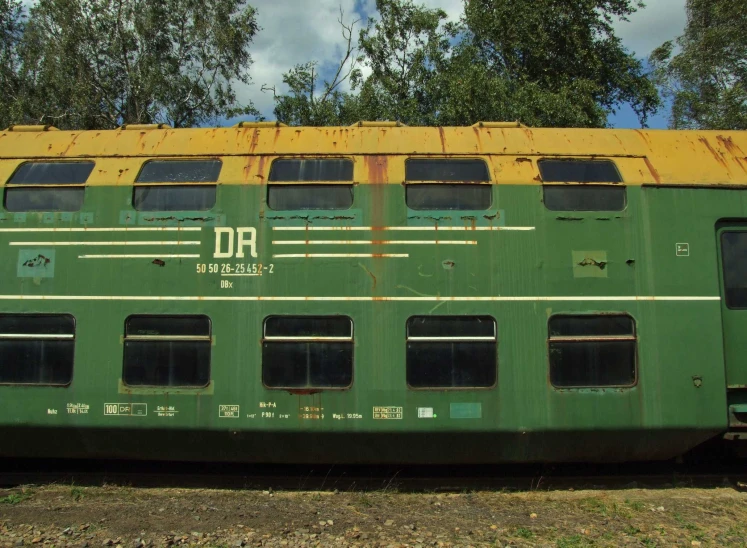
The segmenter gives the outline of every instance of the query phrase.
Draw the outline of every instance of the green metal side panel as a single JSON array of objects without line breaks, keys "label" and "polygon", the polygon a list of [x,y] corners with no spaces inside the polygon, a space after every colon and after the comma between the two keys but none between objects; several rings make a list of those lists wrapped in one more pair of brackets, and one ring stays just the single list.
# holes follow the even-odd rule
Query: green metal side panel
[{"label": "green metal side panel", "polygon": [[[246,461],[268,433],[369,436],[383,433],[410,436],[473,433],[482,441],[465,460],[554,460],[576,442],[584,445],[575,451],[591,460],[627,447],[626,458],[671,457],[726,429],[727,411],[715,225],[720,218],[747,218],[747,202],[740,191],[628,187],[628,209],[619,213],[546,211],[539,186],[494,186],[494,208],[487,212],[414,212],[406,209],[401,185],[359,185],[353,210],[338,212],[279,212],[266,209],[262,186],[221,186],[217,208],[207,213],[137,213],[128,206],[130,191],[118,188],[89,188],[83,213],[1,215],[0,246],[6,259],[0,266],[0,312],[65,312],[77,317],[75,376],[70,387],[0,386],[0,428],[55,427],[167,431],[190,429],[228,437],[246,432]],[[302,395],[264,388],[261,381],[262,319],[273,314],[346,314],[355,320],[355,379],[350,389]],[[405,380],[405,324],[410,315],[493,315],[498,325],[498,382],[494,388],[481,390],[408,390]],[[635,387],[623,389],[556,389],[548,382],[547,319],[555,313],[624,312],[635,317],[638,337],[638,379]],[[123,325],[128,314],[208,314],[213,321],[212,383],[202,390],[127,389],[122,383]],[[194,229],[181,231],[37,232],[33,228],[165,228],[178,226]],[[303,455],[276,447],[279,460],[304,460]],[[365,453],[374,461],[386,451],[371,442]],[[371,230],[367,227],[432,228],[428,230]],[[286,230],[293,228],[347,227],[351,230]],[[182,242],[124,246],[121,242]],[[125,254],[149,254],[148,258],[113,258]],[[334,259],[309,255],[348,254]],[[202,448],[206,459],[217,446]],[[320,240],[346,243],[312,244]],[[24,451],[3,447],[3,453]]]}]

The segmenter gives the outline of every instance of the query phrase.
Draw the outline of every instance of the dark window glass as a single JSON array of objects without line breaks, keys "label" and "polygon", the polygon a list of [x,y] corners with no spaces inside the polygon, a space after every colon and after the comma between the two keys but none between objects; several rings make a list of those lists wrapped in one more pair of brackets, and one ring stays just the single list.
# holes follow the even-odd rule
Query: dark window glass
[{"label": "dark window glass", "polygon": [[129,316],[126,322],[126,334],[129,336],[146,335],[165,336],[210,336],[211,325],[210,320],[207,316]]},{"label": "dark window glass", "polygon": [[495,320],[488,316],[468,317],[420,316],[410,318],[407,323],[406,377],[408,385],[413,388],[484,388],[493,386],[496,382],[497,364],[497,341]]},{"label": "dark window glass", "polygon": [[628,316],[615,315],[603,316],[557,316],[553,317],[549,324],[551,337],[560,336],[603,336],[634,335],[634,326],[633,319]]},{"label": "dark window glass", "polygon": [[747,308],[747,232],[724,232],[721,236],[722,265],[724,280],[726,306],[733,309]]},{"label": "dark window glass", "polygon": [[265,337],[352,337],[352,323],[349,317],[341,316],[311,317],[298,316],[276,316],[265,319]]},{"label": "dark window glass", "polygon": [[223,163],[219,160],[157,160],[145,162],[135,182],[146,183],[170,182],[174,183],[199,182],[217,182]]},{"label": "dark window glass", "polygon": [[490,208],[492,201],[492,189],[491,185],[469,184],[411,184],[406,186],[406,203],[409,208],[415,210],[484,210]]},{"label": "dark window glass", "polygon": [[68,315],[0,314],[0,383],[12,384],[68,385],[71,381],[73,373],[75,337],[75,320],[73,316]]},{"label": "dark window glass", "polygon": [[133,190],[133,208],[140,211],[205,211],[210,209],[216,204],[217,186],[212,185],[188,186],[177,185],[173,186],[136,186]]},{"label": "dark window glass", "polygon": [[268,185],[268,208],[275,210],[332,210],[349,209],[353,203],[353,185],[298,185]]},{"label": "dark window glass", "polygon": [[344,181],[353,181],[353,161],[348,159],[278,159],[272,162],[269,177],[269,182]]},{"label": "dark window glass", "polygon": [[124,384],[135,386],[192,387],[204,387],[210,382],[211,341],[211,330],[210,319],[206,316],[196,315],[194,316],[129,316],[125,324],[123,379]]},{"label": "dark window glass", "polygon": [[593,186],[569,185],[543,185],[544,204],[550,211],[620,211],[626,208],[626,187],[622,186],[597,185]]},{"label": "dark window glass", "polygon": [[[626,205],[626,190],[624,186],[592,185],[588,186],[580,185],[547,185],[543,187],[544,204],[551,211],[622,211]],[[539,160],[538,165],[542,179],[544,183],[560,182],[581,183],[621,183],[622,179],[614,163],[610,161],[568,160]]]},{"label": "dark window glass", "polygon": [[589,387],[632,386],[636,380],[636,344],[635,325],[632,317],[621,315],[611,315],[597,316],[553,316],[549,322],[549,340],[548,340],[551,383],[557,387]]},{"label": "dark window glass", "polygon": [[565,160],[539,160],[538,165],[543,182],[565,182],[594,183],[609,182],[611,183],[622,182],[622,179],[613,162],[609,161]]},{"label": "dark window glass", "polygon": [[7,184],[16,185],[38,185],[85,184],[86,181],[94,167],[94,162],[29,162],[21,165],[14,173],[9,180]]},{"label": "dark window glass", "polygon": [[405,164],[406,172],[406,181],[450,181],[473,182],[485,182],[490,181],[487,166],[484,161],[477,159],[408,159]]},{"label": "dark window glass", "polygon": [[492,317],[484,316],[421,316],[409,318],[407,325],[407,337],[495,337],[495,321]]},{"label": "dark window glass", "polygon": [[286,389],[325,388],[346,388],[352,384],[353,368],[353,325],[350,317],[340,316],[314,317],[293,316],[276,316],[265,319],[265,336],[263,342],[262,377],[264,385],[270,388]]},{"label": "dark window glass", "polygon": [[[217,193],[217,185],[164,185],[140,186],[136,185],[133,190],[133,196],[132,201],[134,209],[142,211],[203,211],[211,209],[215,205]],[[219,160],[189,160],[185,161],[167,160],[146,162],[137,178],[137,183],[208,183],[217,182],[223,163]]]},{"label": "dark window glass", "polygon": [[[22,164],[6,184],[4,201],[6,210],[13,212],[30,211],[79,211],[83,204],[85,193],[84,185],[94,166],[94,162],[33,162]],[[44,188],[45,185],[76,185],[69,187],[58,187]]]}]

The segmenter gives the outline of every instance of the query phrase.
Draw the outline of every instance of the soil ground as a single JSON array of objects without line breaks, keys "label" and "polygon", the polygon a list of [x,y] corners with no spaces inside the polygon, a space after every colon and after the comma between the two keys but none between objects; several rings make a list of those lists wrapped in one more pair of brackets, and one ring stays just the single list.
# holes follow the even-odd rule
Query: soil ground
[{"label": "soil ground", "polygon": [[694,488],[538,491],[516,492],[486,491],[446,494],[401,492],[394,490],[333,492],[147,488],[113,486],[87,487],[56,484],[0,490],[0,547],[39,546],[137,548],[174,545],[238,547],[247,546],[549,546],[561,548],[583,546],[747,546],[747,494],[732,488],[698,489]]}]

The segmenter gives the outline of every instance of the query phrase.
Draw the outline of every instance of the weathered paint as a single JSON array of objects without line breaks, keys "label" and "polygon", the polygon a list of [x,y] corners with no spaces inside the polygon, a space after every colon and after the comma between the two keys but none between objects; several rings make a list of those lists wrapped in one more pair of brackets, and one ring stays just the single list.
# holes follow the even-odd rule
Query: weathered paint
[{"label": "weathered paint", "polygon": [[[744,133],[443,128],[445,154],[436,128],[356,128],[248,128],[209,130],[150,130],[146,132],[4,133],[0,137],[0,177],[4,180],[25,157],[97,157],[83,210],[77,213],[0,213],[0,312],[67,312],[77,317],[75,378],[69,387],[0,387],[0,454],[123,456],[261,461],[346,461],[475,462],[669,458],[729,429],[729,406],[747,402],[727,399],[715,224],[721,219],[747,219],[747,174],[737,168],[739,149],[747,149]],[[311,391],[268,390],[261,382],[262,319],[275,314],[344,314],[354,319],[355,367],[351,389]],[[491,315],[498,325],[498,381],[493,389],[408,390],[405,379],[405,325],[409,316],[430,314]],[[555,313],[629,313],[636,321],[639,372],[634,387],[608,389],[555,389],[548,382],[547,319]],[[129,388],[121,384],[124,320],[129,314],[208,314],[212,321],[212,381],[204,390]],[[494,214],[451,212],[436,222],[406,208],[402,184],[408,149],[414,155],[485,157],[492,169]],[[355,214],[268,211],[264,185],[272,157],[315,154],[345,155],[355,159]],[[149,212],[146,227],[129,205],[131,185],[144,159],[159,154],[224,158],[216,206],[197,219],[181,212]],[[555,212],[544,209],[535,160],[545,155],[615,158],[628,188],[627,208],[621,212]],[[214,259],[216,218],[227,228],[255,227],[258,258]],[[54,247],[54,276],[19,277],[18,252],[32,259],[41,245]],[[197,274],[197,264],[261,265],[262,275],[238,272]],[[146,416],[104,416],[105,403],[147,404]],[[402,419],[377,420],[373,408],[402,408]],[[78,402],[91,406],[87,414],[66,413],[67,406]],[[239,417],[221,417],[219,407],[239,405]],[[155,406],[176,406],[175,416],[155,416]],[[423,240],[476,242],[468,245],[404,243]],[[688,242],[689,256],[676,256],[675,243]],[[418,408],[433,408],[434,418],[418,418]],[[606,276],[577,277],[579,271],[603,272]],[[717,161],[702,139],[727,163]]]}]

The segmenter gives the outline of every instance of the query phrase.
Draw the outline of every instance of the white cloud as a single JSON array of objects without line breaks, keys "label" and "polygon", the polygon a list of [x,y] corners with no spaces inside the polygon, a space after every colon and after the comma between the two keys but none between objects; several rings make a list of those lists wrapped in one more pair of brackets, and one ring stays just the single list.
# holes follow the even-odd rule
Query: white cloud
[{"label": "white cloud", "polygon": [[[355,0],[251,0],[250,4],[258,9],[257,21],[261,28],[250,49],[253,60],[250,72],[254,85],[239,88],[239,98],[243,101],[252,100],[256,106],[268,119],[272,119],[273,100],[271,92],[264,93],[260,91],[261,85],[275,86],[278,92],[283,92],[282,74],[298,64],[317,60],[322,67],[331,64],[336,65],[341,60],[345,46],[338,21],[341,6],[344,12],[343,20],[348,24],[362,15],[355,12]],[[359,22],[354,33],[355,39],[360,26]]]},{"label": "white cloud", "polygon": [[684,32],[686,21],[686,0],[648,0],[646,7],[638,11],[631,16],[629,22],[619,21],[614,26],[616,34],[621,38],[625,46],[638,57],[645,58],[650,54],[652,50],[668,40],[672,40]]}]

